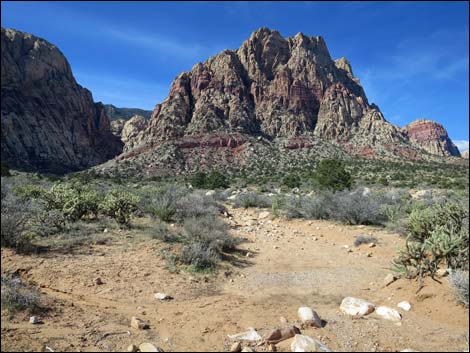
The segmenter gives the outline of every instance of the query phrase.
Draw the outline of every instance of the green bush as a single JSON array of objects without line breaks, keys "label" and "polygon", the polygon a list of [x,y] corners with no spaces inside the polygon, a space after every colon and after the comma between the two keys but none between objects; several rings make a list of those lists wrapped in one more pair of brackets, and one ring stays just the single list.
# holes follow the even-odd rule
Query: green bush
[{"label": "green bush", "polygon": [[336,190],[349,189],[352,185],[352,178],[350,173],[346,171],[345,166],[343,162],[338,160],[330,160],[326,159],[320,161],[317,166],[315,170],[313,178],[317,186],[322,189]]},{"label": "green bush", "polygon": [[399,250],[398,256],[393,262],[393,266],[395,270],[409,277],[424,277],[428,275],[434,276],[440,264],[445,263],[447,267],[458,268],[463,268],[468,267],[469,233],[468,235],[468,212],[459,203],[447,203],[439,204],[426,208],[415,208],[411,213],[408,220],[407,227],[408,234],[404,250]]},{"label": "green bush", "polygon": [[118,223],[121,225],[128,225],[130,221],[132,215],[137,209],[137,205],[139,201],[139,197],[135,195],[120,189],[114,189],[107,194],[100,206],[101,211],[105,214],[113,218]]},{"label": "green bush", "polygon": [[233,202],[235,208],[236,207],[250,208],[252,207],[267,208],[272,207],[271,200],[266,196],[258,194],[255,192],[244,192],[237,195]]},{"label": "green bush", "polygon": [[285,176],[282,181],[282,185],[286,186],[290,188],[297,188],[301,186],[301,180],[299,176],[295,174],[290,174],[286,176]]},{"label": "green bush", "polygon": [[223,174],[217,171],[213,171],[207,174],[203,172],[198,172],[190,178],[190,182],[193,187],[203,189],[214,189],[225,188],[229,187],[229,183],[227,177]]}]

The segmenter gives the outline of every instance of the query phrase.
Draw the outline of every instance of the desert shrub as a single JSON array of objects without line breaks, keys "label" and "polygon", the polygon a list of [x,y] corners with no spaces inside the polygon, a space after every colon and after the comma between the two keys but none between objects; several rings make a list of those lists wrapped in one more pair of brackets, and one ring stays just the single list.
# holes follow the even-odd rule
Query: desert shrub
[{"label": "desert shrub", "polygon": [[90,187],[77,182],[71,183],[60,182],[54,184],[49,191],[39,186],[33,185],[20,185],[14,189],[15,193],[23,200],[38,200],[43,204],[45,211],[56,210],[61,211],[68,220],[73,222],[90,215],[97,217],[100,203],[102,196]]},{"label": "desert shrub", "polygon": [[343,161],[326,159],[320,161],[317,166],[314,173],[313,178],[317,186],[321,189],[338,190],[349,189],[352,185],[352,176],[345,168]]},{"label": "desert shrub", "polygon": [[180,237],[173,231],[169,229],[167,225],[165,223],[161,222],[157,222],[153,227],[151,230],[151,236],[153,239],[157,239],[163,241],[163,242],[172,243],[181,241]]},{"label": "desert shrub", "polygon": [[459,303],[463,305],[467,308],[469,307],[469,272],[461,270],[450,271],[449,280],[453,289],[455,293],[456,298]]},{"label": "desert shrub", "polygon": [[289,174],[285,176],[282,181],[282,185],[286,186],[290,188],[294,188],[302,186],[301,185],[301,180],[299,176],[295,174]]},{"label": "desert shrub", "polygon": [[34,216],[29,202],[24,202],[20,200],[12,195],[7,195],[2,199],[1,206],[1,246],[12,248],[21,253],[28,253],[34,251],[34,247],[32,244],[32,237],[30,233],[30,221]]},{"label": "desert shrub", "polygon": [[137,205],[139,201],[138,196],[120,189],[114,189],[109,193],[107,194],[103,201],[100,205],[102,212],[111,217],[120,225],[128,225],[130,221],[132,215],[137,209]]},{"label": "desert shrub", "polygon": [[344,190],[334,194],[328,210],[329,218],[339,221],[346,224],[356,225],[360,224],[367,225],[379,225],[384,223],[385,217],[381,210],[380,204],[377,201],[372,195],[366,194],[363,190],[359,189],[357,191],[351,192]]},{"label": "desert shrub", "polygon": [[467,222],[468,213],[462,205],[455,203],[444,203],[435,205],[430,208],[416,208],[411,212],[407,224],[407,229],[408,233],[404,250],[399,250],[398,256],[393,262],[393,266],[396,271],[400,272],[409,277],[413,277],[417,276],[421,278],[427,275],[433,276],[441,263],[445,263],[448,267],[457,268],[468,267],[468,260],[469,238]]},{"label": "desert shrub", "polygon": [[271,207],[271,200],[267,197],[263,195],[258,194],[255,192],[244,192],[237,195],[233,202],[234,207],[240,208],[241,207],[245,208],[256,207],[263,208],[267,208]]},{"label": "desert shrub", "polygon": [[203,192],[199,191],[195,191],[179,199],[176,204],[176,219],[181,223],[187,218],[197,218],[207,216],[216,216],[219,212],[219,207],[212,197],[206,196]]},{"label": "desert shrub", "polygon": [[229,181],[225,175],[217,171],[211,171],[210,173],[198,172],[193,175],[189,180],[191,184],[194,188],[207,189],[214,189],[225,188],[229,187]]},{"label": "desert shrub", "polygon": [[226,224],[218,218],[207,216],[197,218],[189,218],[184,221],[182,233],[185,244],[182,249],[180,257],[180,261],[186,264],[189,264],[200,270],[208,268],[214,268],[223,257],[223,253],[233,251],[240,240],[230,235]]},{"label": "desert shrub", "polygon": [[165,222],[173,220],[177,210],[177,202],[187,193],[186,189],[181,188],[175,185],[170,185],[155,189],[151,189],[139,194],[141,195],[140,199],[139,208]]},{"label": "desert shrub", "polygon": [[41,300],[41,294],[36,290],[28,287],[22,282],[20,278],[15,278],[5,275],[1,275],[1,302],[2,308],[5,308],[12,312],[27,310],[29,313],[34,314],[42,311]]},{"label": "desert shrub", "polygon": [[363,244],[377,243],[377,238],[373,236],[358,235],[355,239],[354,244],[355,247],[358,247]]}]

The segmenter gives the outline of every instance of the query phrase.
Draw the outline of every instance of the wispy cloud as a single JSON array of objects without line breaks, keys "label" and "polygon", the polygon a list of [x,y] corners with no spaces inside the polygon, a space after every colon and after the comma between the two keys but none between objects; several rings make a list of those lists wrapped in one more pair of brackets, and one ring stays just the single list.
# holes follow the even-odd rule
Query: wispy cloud
[{"label": "wispy cloud", "polygon": [[143,81],[127,77],[116,77],[101,72],[97,73],[78,70],[73,71],[78,83],[92,90],[94,100],[106,103],[111,103],[123,107],[132,107],[144,109],[153,109],[156,104],[162,102],[168,93],[170,84],[159,83]]},{"label": "wispy cloud", "polygon": [[109,36],[120,41],[124,41],[128,44],[140,47],[148,51],[163,53],[167,57],[194,60],[200,58],[205,58],[215,54],[223,49],[221,45],[211,47],[205,46],[198,43],[188,43],[188,41],[180,41],[178,39],[156,33],[147,33],[131,29],[108,27],[102,27],[101,31],[105,36]]},{"label": "wispy cloud", "polygon": [[429,79],[442,80],[453,80],[464,74],[468,74],[469,59],[468,52],[468,45],[466,51],[462,51],[462,43],[468,43],[468,30],[462,31],[439,30],[426,36],[414,37],[399,41],[394,49],[385,57],[380,66],[371,69],[378,79],[402,81],[412,80],[419,76],[425,76]]},{"label": "wispy cloud", "polygon": [[469,141],[467,140],[453,140],[453,142],[461,152],[465,151],[469,149]]}]

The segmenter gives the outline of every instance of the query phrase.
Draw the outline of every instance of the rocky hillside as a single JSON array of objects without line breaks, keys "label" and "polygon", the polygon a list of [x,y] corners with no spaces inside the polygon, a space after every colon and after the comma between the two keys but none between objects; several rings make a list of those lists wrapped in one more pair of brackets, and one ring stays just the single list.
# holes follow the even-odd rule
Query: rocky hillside
[{"label": "rocky hillside", "polygon": [[107,114],[111,122],[120,119],[124,120],[128,120],[134,116],[137,115],[143,116],[144,118],[149,119],[151,115],[152,111],[135,108],[118,108],[113,105],[109,104],[105,104],[104,107]]},{"label": "rocky hillside", "polygon": [[58,173],[80,170],[106,161],[122,151],[122,142],[111,133],[109,121],[102,103],[94,103],[90,92],[75,82],[69,63],[58,48],[44,40],[29,34],[14,30],[1,28],[1,159],[10,166],[18,169]]},{"label": "rocky hillside", "polygon": [[402,130],[409,139],[410,143],[420,148],[421,148],[434,155],[451,156],[455,156],[459,157],[460,153],[458,149],[449,138],[447,132],[444,127],[440,124],[431,120],[419,119],[402,128]]},{"label": "rocky hillside", "polygon": [[135,172],[151,175],[166,169],[185,171],[201,168],[242,167],[263,155],[268,158],[260,162],[270,164],[291,159],[294,149],[298,158],[335,154],[359,155],[374,158],[434,159],[455,154],[451,144],[442,145],[443,149],[428,149],[429,140],[424,148],[405,131],[387,122],[377,106],[369,102],[347,59],[332,60],[323,37],[309,37],[299,33],[293,37],[283,38],[277,31],[261,28],[253,33],[237,50],[226,50],[193,67],[190,71],[178,75],[171,86],[169,95],[153,112],[147,128],[127,141],[124,153],[115,161],[104,166],[105,170],[112,171],[121,162],[134,165],[131,169]]}]

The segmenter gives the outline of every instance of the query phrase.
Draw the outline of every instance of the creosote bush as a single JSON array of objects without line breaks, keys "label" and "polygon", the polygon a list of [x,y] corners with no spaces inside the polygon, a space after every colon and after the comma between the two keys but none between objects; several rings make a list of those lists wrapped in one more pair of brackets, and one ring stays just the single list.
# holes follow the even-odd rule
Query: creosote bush
[{"label": "creosote bush", "polygon": [[467,308],[469,307],[469,272],[461,270],[450,271],[449,280],[454,290],[457,302],[463,305]]},{"label": "creosote bush", "polygon": [[342,161],[338,160],[325,159],[320,161],[317,166],[314,172],[313,178],[319,188],[331,190],[335,191],[339,190],[348,189],[352,186],[352,182],[353,182],[351,174],[345,169],[345,165]]}]

